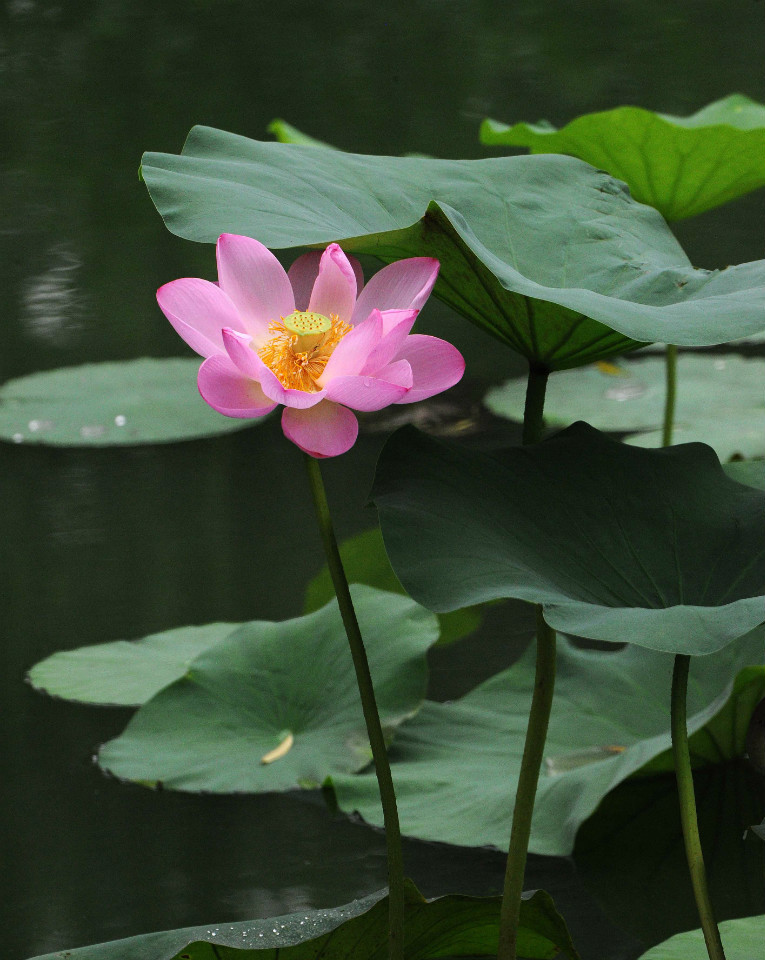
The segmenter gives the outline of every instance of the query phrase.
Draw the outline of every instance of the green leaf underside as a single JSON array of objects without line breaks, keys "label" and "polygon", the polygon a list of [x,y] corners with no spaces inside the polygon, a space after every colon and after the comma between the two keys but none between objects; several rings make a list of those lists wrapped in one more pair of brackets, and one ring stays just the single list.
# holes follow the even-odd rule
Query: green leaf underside
[{"label": "green leaf underside", "polygon": [[[137,712],[122,735],[100,748],[100,766],[120,778],[186,791],[229,792],[267,792],[319,785],[336,772],[353,772],[369,764],[371,757],[347,641],[335,601],[314,613],[281,623],[255,622],[243,626],[198,656],[188,667],[184,676],[159,692]],[[390,737],[397,726],[420,708],[426,689],[426,651],[439,637],[436,617],[407,598],[357,585],[351,588],[376,687],[381,720]],[[291,748],[276,761],[264,765],[260,760],[284,742],[289,733],[294,738]]]},{"label": "green leaf underside", "polygon": [[[387,898],[382,891],[339,908],[316,910],[250,922],[190,928],[144,935],[114,942],[48,954],[32,960],[195,960],[224,960],[228,958],[278,960],[376,960],[384,953],[387,936]],[[472,957],[496,955],[500,898],[472,898],[453,894],[426,902],[409,880],[406,889],[407,908],[404,938],[407,960],[433,960],[440,957]],[[569,934],[549,895],[542,890],[523,894],[518,946],[523,957],[551,960],[557,956],[579,960]]]},{"label": "green leaf underside", "polygon": [[[704,355],[681,353],[678,358],[678,377],[674,435],[674,443],[698,441],[710,444],[722,461],[734,456],[765,457],[765,360],[743,358],[736,355]],[[579,418],[600,430],[629,433],[626,442],[648,447],[661,447],[665,396],[666,363],[663,357],[651,356],[622,361],[615,365],[597,365],[553,375],[548,382],[545,400],[545,418],[548,425],[567,425]],[[523,377],[511,380],[488,391],[484,403],[495,414],[522,422],[527,379]]]},{"label": "green leaf underside", "polygon": [[244,625],[235,623],[215,623],[202,626],[182,627],[151,635],[135,641],[116,641],[56,653],[37,664],[29,672],[28,679],[35,689],[63,699],[100,705],[140,706],[166,686],[182,677],[197,656]]},{"label": "green leaf underside", "polygon": [[123,446],[172,442],[225,434],[252,425],[253,420],[241,420],[223,416],[206,404],[198,394],[196,379],[200,360],[180,358],[143,358],[131,361],[90,364],[41,372],[8,381],[0,387],[0,440],[59,446]]},{"label": "green leaf underside", "polygon": [[460,161],[366,156],[291,144],[263,143],[204,127],[193,128],[180,156],[150,153],[143,157],[142,173],[153,200],[171,232],[196,241],[213,242],[224,232],[252,235],[271,248],[318,246],[338,240],[348,252],[373,254],[385,261],[412,256],[434,256],[442,263],[435,293],[459,312],[525,356],[559,370],[634,348],[637,342],[667,342],[700,346],[755,334],[765,329],[761,290],[765,282],[765,263],[744,264],[714,273],[693,268],[662,218],[652,209],[634,202],[621,183],[575,159],[558,156],[532,156]]},{"label": "green leaf underside", "polygon": [[372,497],[378,508],[386,548],[393,567],[409,594],[429,609],[442,611],[501,597],[511,597],[543,604],[547,622],[558,631],[609,642],[627,642],[672,653],[708,655],[764,621],[765,544],[762,537],[763,493],[728,479],[711,449],[701,444],[686,444],[661,450],[644,450],[614,441],[581,422],[541,443],[488,456],[428,438],[408,426],[394,433],[380,456]]},{"label": "green leaf underside", "polygon": [[[719,926],[721,936],[727,960],[757,960],[762,954],[765,937],[765,915],[761,915],[722,922]],[[697,929],[678,934],[641,955],[640,960],[707,960],[708,956],[702,929]]]},{"label": "green leaf underside", "polygon": [[[578,828],[617,785],[642,770],[646,777],[670,767],[669,698],[673,656],[630,646],[612,653],[581,650],[559,636],[558,678],[532,826],[530,852],[547,855],[570,855]],[[506,848],[534,681],[534,653],[533,646],[517,663],[453,703],[426,703],[416,716],[400,728],[390,754],[403,833],[419,838],[469,846],[488,845]],[[742,755],[749,710],[765,690],[765,667],[748,667],[764,658],[765,630],[759,629],[711,656],[692,660],[689,694],[689,732],[694,761],[703,765]],[[363,773],[332,778],[340,809],[359,812],[369,823],[383,823],[373,775]],[[475,784],[481,784],[480,803],[476,803]]]},{"label": "green leaf underside", "polygon": [[[379,589],[401,594],[406,594],[403,587],[390,566],[379,527],[375,527],[344,541],[340,546],[341,558],[349,581],[363,583]],[[470,634],[480,625],[482,617],[481,608],[468,608],[438,615],[440,630],[439,644],[447,644]],[[308,585],[304,609],[306,613],[316,610],[334,597],[334,589],[327,564]]]},{"label": "green leaf underside", "polygon": [[765,106],[737,93],[709,104],[691,116],[681,117],[656,113],[639,107],[627,106],[577,117],[560,130],[545,122],[537,124],[518,123],[511,126],[491,120],[483,121],[480,140],[486,145],[526,147],[534,153],[568,154],[584,160],[626,182],[635,198],[658,209],[667,220],[677,220],[699,214],[765,185]]}]

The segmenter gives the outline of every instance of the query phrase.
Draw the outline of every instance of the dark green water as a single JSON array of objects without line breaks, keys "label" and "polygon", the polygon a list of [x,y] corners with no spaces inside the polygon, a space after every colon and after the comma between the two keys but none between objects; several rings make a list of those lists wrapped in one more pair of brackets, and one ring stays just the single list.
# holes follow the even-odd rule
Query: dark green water
[{"label": "dark green water", "polygon": [[[213,248],[189,244],[167,234],[136,175],[143,149],[178,151],[191,124],[204,123],[265,139],[267,122],[278,116],[345,149],[376,153],[422,152],[445,157],[482,157],[477,135],[480,118],[565,121],[578,113],[630,103],[680,115],[735,90],[765,101],[759,43],[763,5],[751,0],[731,4],[636,2],[501,3],[496,0],[409,0],[405,3],[208,0],[8,1],[0,13],[0,131],[2,340],[0,378],[89,361],[182,354],[185,349],[155,306],[156,286],[181,276],[214,276]],[[91,710],[43,699],[22,683],[26,669],[55,650],[214,620],[277,619],[295,615],[320,558],[300,457],[273,422],[223,439],[152,448],[74,452],[0,443],[0,549],[4,776],[0,793],[5,836],[0,954],[7,960],[167,927],[257,917],[344,902],[384,885],[384,845],[378,832],[327,812],[319,798],[292,796],[205,798],[151,792],[106,780],[91,763],[92,748],[124,727],[127,712]],[[528,884],[551,890],[589,960],[630,960],[646,945],[696,923],[684,886],[680,850],[651,849],[652,822],[613,836],[608,852],[642,856],[616,882],[601,847],[575,861],[533,858]],[[433,656],[432,697],[453,697],[510,662],[520,649],[527,622],[518,610],[495,609],[481,635]],[[696,264],[711,267],[762,257],[763,191],[677,228]],[[426,893],[498,891],[503,867],[500,853],[410,842],[406,851],[408,870]],[[375,523],[365,503],[383,434],[367,433],[347,456],[326,464],[326,477],[341,536]],[[521,368],[512,355],[433,302],[423,316],[424,327],[454,341],[468,357],[467,402],[486,386]],[[761,849],[756,846],[715,881],[722,914],[753,913],[763,909]],[[744,775],[731,770],[709,830],[715,834]],[[662,823],[676,816],[669,799],[658,797],[653,810]],[[714,859],[725,862],[723,839]]]}]

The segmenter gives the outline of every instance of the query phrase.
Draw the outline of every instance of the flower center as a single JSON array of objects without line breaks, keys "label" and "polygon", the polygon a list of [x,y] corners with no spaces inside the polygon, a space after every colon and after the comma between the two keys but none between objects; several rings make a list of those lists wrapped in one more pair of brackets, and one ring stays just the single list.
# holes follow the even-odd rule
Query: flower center
[{"label": "flower center", "polygon": [[285,389],[295,389],[317,393],[320,388],[317,383],[332,353],[339,342],[353,328],[333,314],[328,317],[311,311],[294,311],[293,313],[269,324],[269,330],[273,336],[257,351],[258,355],[277,377]]}]

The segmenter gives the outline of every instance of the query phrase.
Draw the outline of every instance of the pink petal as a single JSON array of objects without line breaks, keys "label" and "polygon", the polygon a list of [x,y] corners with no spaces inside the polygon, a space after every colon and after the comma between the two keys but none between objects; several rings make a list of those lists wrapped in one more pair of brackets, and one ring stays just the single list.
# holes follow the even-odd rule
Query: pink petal
[{"label": "pink petal", "polygon": [[245,378],[226,356],[218,354],[209,358],[201,365],[198,376],[199,391],[205,401],[218,412],[230,417],[241,418],[254,418],[263,416],[273,410],[276,404],[265,395],[257,382]]},{"label": "pink petal", "polygon": [[368,375],[377,375],[380,368],[388,364],[401,348],[413,325],[418,313],[416,309],[404,310],[372,311],[381,315],[383,323],[383,336],[379,343],[370,352],[361,373]]},{"label": "pink petal", "polygon": [[[319,251],[312,251],[299,257],[293,262],[288,271],[288,275],[293,289],[296,309],[302,311],[307,311],[314,284],[318,276],[320,260],[323,254]],[[362,290],[364,284],[363,273],[360,262],[354,256],[346,256],[353,270],[357,286],[356,290],[357,294]]]},{"label": "pink petal", "polygon": [[385,267],[371,278],[358,298],[353,313],[353,324],[357,323],[364,319],[375,308],[379,310],[421,308],[429,296],[437,277],[440,262],[432,258],[411,258],[395,262]]},{"label": "pink petal", "polygon": [[295,309],[292,287],[285,271],[274,255],[262,244],[253,238],[223,233],[218,241],[217,251],[219,282],[222,289],[234,303],[245,323],[244,329],[261,342],[267,334],[269,322],[291,313]]},{"label": "pink petal", "polygon": [[358,423],[354,414],[345,407],[335,403],[326,401],[308,410],[297,410],[293,408],[285,408],[282,415],[282,426],[285,436],[305,452],[317,458],[336,456],[345,452],[353,446],[358,434]]},{"label": "pink petal", "polygon": [[354,376],[360,374],[366,363],[370,354],[379,343],[383,333],[383,318],[379,311],[374,311],[367,320],[361,323],[344,336],[333,352],[319,381],[322,387],[338,376]]},{"label": "pink petal", "polygon": [[411,387],[413,380],[411,369],[406,361],[399,361],[385,368],[391,379],[362,376],[350,376],[333,379],[326,388],[326,395],[328,399],[339,402],[352,409],[364,411],[376,411],[401,400]]},{"label": "pink petal", "polygon": [[465,361],[457,349],[449,343],[438,338],[424,335],[409,335],[398,355],[399,359],[405,359],[411,364],[414,380],[412,388],[398,403],[409,403],[428,398],[445,390],[457,383],[464,373]]},{"label": "pink petal", "polygon": [[167,283],[156,292],[159,306],[176,331],[194,351],[205,358],[224,351],[221,333],[223,326],[243,331],[244,325],[229,297],[215,284],[199,278],[184,278]]},{"label": "pink petal", "polygon": [[264,394],[274,402],[297,408],[309,408],[319,403],[324,397],[324,391],[312,393],[305,391],[285,388],[270,368],[265,364],[252,347],[253,337],[226,328],[223,332],[223,342],[229,358],[243,377],[259,382]]},{"label": "pink petal", "polygon": [[321,256],[318,274],[310,298],[308,309],[328,317],[333,314],[346,323],[350,323],[356,298],[356,280],[353,268],[348,259],[340,247],[334,243],[329,245]]}]

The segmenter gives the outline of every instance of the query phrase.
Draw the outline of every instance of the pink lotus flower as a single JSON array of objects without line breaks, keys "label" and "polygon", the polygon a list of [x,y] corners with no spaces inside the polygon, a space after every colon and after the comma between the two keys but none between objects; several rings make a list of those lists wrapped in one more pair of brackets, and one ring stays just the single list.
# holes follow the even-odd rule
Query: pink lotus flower
[{"label": "pink lotus flower", "polygon": [[225,416],[245,418],[260,417],[283,404],[282,427],[287,438],[313,457],[336,456],[350,449],[358,435],[358,422],[352,410],[375,411],[393,403],[411,403],[434,395],[457,383],[465,370],[463,356],[450,344],[437,338],[408,333],[435,282],[440,263],[432,258],[407,258],[384,267],[364,286],[360,264],[333,242],[323,253],[308,253],[298,258],[286,273],[270,250],[251,237],[223,234],[217,244],[219,284],[196,278],[183,278],[164,285],[157,292],[158,304],[177,332],[204,359],[197,382],[204,401]]}]

